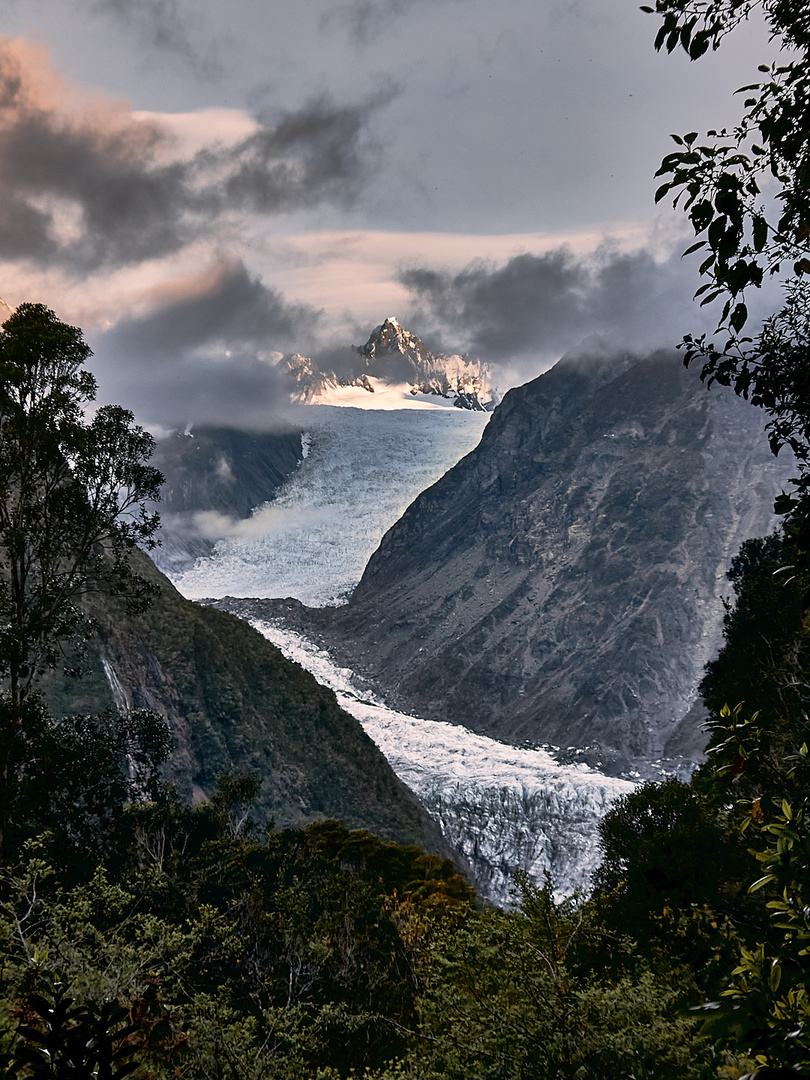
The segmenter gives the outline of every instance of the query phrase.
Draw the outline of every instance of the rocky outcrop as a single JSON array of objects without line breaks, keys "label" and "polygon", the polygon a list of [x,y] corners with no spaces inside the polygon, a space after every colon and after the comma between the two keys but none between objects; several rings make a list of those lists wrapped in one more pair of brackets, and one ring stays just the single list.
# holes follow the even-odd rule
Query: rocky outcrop
[{"label": "rocky outcrop", "polygon": [[433,354],[417,336],[400,326],[396,318],[390,317],[372,331],[366,343],[331,355],[320,366],[312,359],[296,353],[279,361],[278,368],[290,388],[293,400],[306,404],[323,398],[329,390],[339,386],[354,386],[374,394],[374,379],[383,384],[409,384],[411,394],[429,394],[451,399],[457,407],[479,411],[489,411],[495,405],[488,383],[487,365],[455,355]]},{"label": "rocky outcrop", "polygon": [[346,607],[310,615],[307,630],[318,629],[332,653],[374,681],[392,703],[428,718],[451,720],[508,742],[589,747],[606,768],[622,772],[666,758],[673,769],[688,769],[703,749],[696,685],[720,641],[727,568],[743,539],[771,528],[773,499],[791,466],[769,455],[761,414],[720,386],[707,391],[694,370],[686,371],[676,354],[659,353],[642,360],[597,353],[567,357],[535,381],[507,393],[476,449],[416,500],[385,536]]},{"label": "rocky outcrop", "polygon": [[290,390],[292,399],[302,404],[309,404],[330,389],[340,385],[337,377],[332,371],[322,372],[313,359],[296,352],[292,355],[283,357],[278,363],[277,368],[284,381]]}]

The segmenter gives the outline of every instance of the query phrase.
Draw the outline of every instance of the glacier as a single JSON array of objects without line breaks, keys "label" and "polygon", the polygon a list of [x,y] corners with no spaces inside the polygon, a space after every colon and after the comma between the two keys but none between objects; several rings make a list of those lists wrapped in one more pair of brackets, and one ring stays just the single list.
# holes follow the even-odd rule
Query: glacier
[{"label": "glacier", "polygon": [[[306,406],[294,418],[303,428],[304,459],[271,503],[259,508],[191,569],[172,577],[175,585],[187,598],[223,597],[294,598],[313,608],[340,603],[360,579],[366,563],[385,532],[415,498],[476,445],[490,416],[410,398],[407,408],[359,409],[350,398],[340,404]],[[299,634],[279,624],[256,620],[253,624],[278,647],[336,693],[342,708],[357,718],[403,780],[416,793],[456,850],[467,860],[480,894],[498,905],[509,905],[514,872],[521,869],[539,883],[549,871],[559,896],[586,887],[598,862],[597,824],[615,799],[633,789],[631,781],[608,777],[583,765],[561,765],[548,750],[516,748],[451,724],[427,720],[397,712],[359,686],[350,671],[334,665],[327,654]]]},{"label": "glacier", "polygon": [[358,686],[350,669],[337,667],[326,653],[303,636],[275,622],[251,618],[252,625],[283,652],[334,691],[341,707],[356,718],[386,757],[397,775],[413,790],[438,823],[446,839],[468,861],[478,893],[498,906],[511,906],[515,871],[524,871],[533,882],[542,883],[549,873],[558,898],[587,888],[599,862],[598,823],[615,800],[635,789],[632,781],[606,776],[585,765],[561,765],[548,750],[517,748],[474,733],[461,726],[409,716],[387,707],[379,698]]},{"label": "glacier", "polygon": [[304,427],[304,460],[272,501],[256,509],[251,517],[235,525],[228,536],[218,542],[211,555],[198,559],[192,568],[171,577],[174,584],[189,599],[228,595],[242,597],[294,597],[310,607],[340,604],[359,581],[368,559],[384,534],[419,493],[433,483],[477,444],[490,414],[414,401],[414,408],[376,409],[328,405],[308,405],[295,414],[295,421]]}]

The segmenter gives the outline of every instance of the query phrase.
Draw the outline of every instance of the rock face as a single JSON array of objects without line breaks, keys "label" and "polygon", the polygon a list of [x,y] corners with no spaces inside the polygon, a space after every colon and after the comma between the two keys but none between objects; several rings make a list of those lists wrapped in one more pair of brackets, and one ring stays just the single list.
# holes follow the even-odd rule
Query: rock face
[{"label": "rock face", "polygon": [[703,668],[719,646],[728,563],[746,537],[766,533],[773,524],[772,503],[791,466],[769,455],[761,414],[719,386],[709,391],[672,353],[643,358],[571,355],[533,382],[509,392],[495,412],[477,448],[415,501],[384,537],[347,606],[310,616],[332,653],[380,686],[391,703],[428,718],[450,720],[505,741],[594,748],[590,761],[614,772],[639,769],[665,758],[675,770],[700,758],[703,744],[696,690]]},{"label": "rock face", "polygon": [[309,404],[336,386],[355,386],[374,394],[374,380],[389,384],[408,384],[413,394],[429,394],[451,399],[460,408],[485,411],[495,406],[488,385],[488,373],[485,365],[458,356],[436,355],[415,335],[400,326],[396,318],[390,317],[372,331],[366,343],[331,356],[325,368],[311,359],[296,353],[280,360],[278,367],[290,386],[293,399]]},{"label": "rock face", "polygon": [[227,428],[202,427],[188,433],[176,433],[157,442],[153,462],[165,475],[159,508],[162,523],[161,546],[155,551],[155,562],[164,572],[176,573],[193,564],[196,558],[209,554],[220,534],[212,517],[247,518],[254,508],[269,500],[302,460],[301,431],[278,420],[275,430],[269,433],[249,433]]},{"label": "rock face", "polygon": [[97,628],[83,679],[50,678],[45,697],[53,714],[92,713],[118,708],[150,708],[166,717],[177,745],[168,763],[167,775],[184,799],[193,802],[211,795],[221,771],[251,772],[261,780],[256,808],[261,819],[274,818],[278,827],[300,825],[323,818],[340,818],[353,828],[367,828],[382,837],[404,843],[416,843],[445,856],[450,850],[432,821],[355,719],[339,708],[333,694],[239,618],[198,605],[184,599],[143,555],[138,556],[136,570],[159,585],[159,593],[145,614],[131,617],[115,599],[92,593],[86,602]]}]

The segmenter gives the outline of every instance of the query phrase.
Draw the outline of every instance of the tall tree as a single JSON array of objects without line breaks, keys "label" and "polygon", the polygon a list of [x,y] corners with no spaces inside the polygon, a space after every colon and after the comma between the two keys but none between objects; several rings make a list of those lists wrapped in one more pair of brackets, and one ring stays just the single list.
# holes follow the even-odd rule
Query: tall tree
[{"label": "tall tree", "polygon": [[128,558],[136,544],[151,546],[160,520],[147,503],[159,497],[160,472],[146,463],[153,449],[153,438],[135,423],[132,413],[118,406],[103,406],[88,423],[84,409],[94,401],[97,383],[84,366],[91,353],[79,330],[61,322],[43,305],[22,304],[0,329],[0,684],[4,693],[0,713],[0,830],[7,806],[10,755],[25,722],[27,701],[39,675],[59,663],[62,647],[85,636],[89,626],[77,602],[86,590],[103,581],[137,605],[146,601],[151,586],[131,571]]}]

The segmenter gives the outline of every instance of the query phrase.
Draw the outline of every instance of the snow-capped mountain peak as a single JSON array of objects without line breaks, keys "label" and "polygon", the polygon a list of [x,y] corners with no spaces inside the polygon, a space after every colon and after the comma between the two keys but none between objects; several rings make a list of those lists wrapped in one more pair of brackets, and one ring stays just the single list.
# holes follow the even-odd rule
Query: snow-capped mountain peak
[{"label": "snow-capped mountain peak", "polygon": [[353,387],[362,389],[370,395],[361,402],[352,399],[352,404],[372,408],[381,407],[380,395],[369,397],[378,390],[400,386],[413,397],[425,396],[452,406],[479,411],[490,411],[497,402],[490,389],[488,366],[478,361],[471,361],[457,354],[434,354],[419,337],[401,326],[395,316],[389,316],[374,329],[365,344],[351,347],[341,359],[338,371],[330,366],[321,367],[316,361],[296,353],[281,360],[278,367],[290,385],[292,399],[306,403],[336,404],[342,388]]},{"label": "snow-capped mountain peak", "polygon": [[406,356],[417,366],[428,368],[435,367],[437,359],[417,336],[401,327],[395,316],[389,316],[384,322],[373,330],[366,344],[355,348],[361,355],[372,361],[381,359],[394,353]]}]

